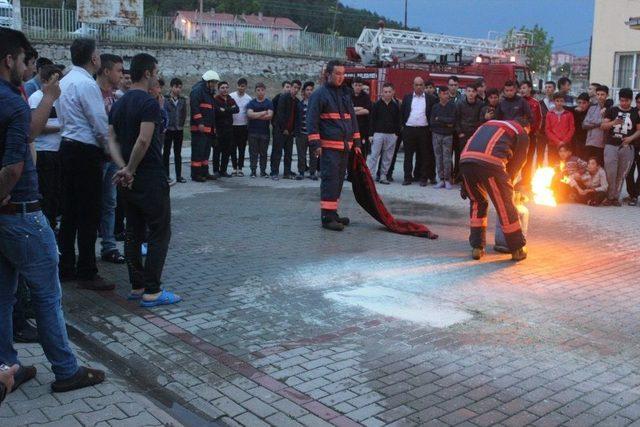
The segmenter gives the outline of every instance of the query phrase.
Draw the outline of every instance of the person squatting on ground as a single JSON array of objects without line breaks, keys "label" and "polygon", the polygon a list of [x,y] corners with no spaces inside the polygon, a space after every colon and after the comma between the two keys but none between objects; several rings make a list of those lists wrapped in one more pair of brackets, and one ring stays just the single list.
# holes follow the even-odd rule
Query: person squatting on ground
[{"label": "person squatting on ground", "polygon": [[215,113],[213,108],[216,84],[219,79],[218,73],[211,69],[203,74],[202,79],[192,89],[190,95],[190,106],[191,116],[190,120],[191,130],[191,180],[198,182],[204,182],[209,179],[210,180],[217,179],[217,176],[208,174],[208,167],[209,163],[208,158],[215,141]]},{"label": "person squatting on ground", "polygon": [[517,121],[505,121],[491,120],[481,126],[467,143],[461,155],[461,172],[463,179],[461,190],[462,198],[470,198],[470,235],[469,240],[472,247],[472,258],[479,259],[485,254],[488,205],[489,197],[497,211],[499,221],[504,232],[507,245],[512,254],[512,260],[519,261],[526,258],[526,240],[521,228],[518,212],[514,204],[513,182],[525,164],[529,142],[527,131]]},{"label": "person squatting on ground", "polygon": [[[36,367],[21,365],[13,345],[13,330],[12,314],[19,274],[24,278],[30,290],[41,344],[55,377],[52,387],[53,392],[65,392],[97,384],[105,380],[104,372],[80,366],[69,344],[61,302],[61,289],[58,273],[58,255],[54,233],[41,209],[37,174],[29,141],[38,135],[30,134],[31,112],[20,91],[21,79],[25,66],[24,60],[25,52],[33,49],[22,32],[0,27],[0,96],[3,100],[0,110],[0,122],[4,130],[0,135],[1,168],[0,175],[0,363],[21,366],[11,369],[15,382],[7,381],[5,387],[12,391],[36,375]],[[42,86],[43,96],[38,108],[51,109],[61,93],[56,76]],[[97,107],[102,109],[101,101]]]},{"label": "person squatting on ground", "polygon": [[326,83],[313,93],[310,100],[307,121],[309,144],[320,158],[321,184],[321,219],[322,227],[330,230],[341,231],[349,224],[349,219],[338,215],[338,206],[348,161],[348,154],[355,144],[355,149],[361,151],[360,135],[357,126],[357,121],[349,89],[343,86],[345,74],[345,67],[343,62],[334,60],[328,62],[325,69]]},{"label": "person squatting on ground", "polygon": [[[161,124],[160,106],[157,100],[149,94],[150,88],[157,84],[158,69],[156,58],[147,54],[137,54],[132,58],[131,65],[132,86],[130,90],[114,104],[109,117],[109,146],[112,157],[120,169],[115,174],[114,183],[121,186],[127,219],[126,227],[125,251],[132,290],[128,299],[140,301],[140,307],[150,307],[180,302],[180,297],[160,287],[162,273],[168,249],[171,234],[169,186],[162,161],[162,144],[158,136]],[[148,252],[143,266],[142,260],[141,245],[145,240],[148,244]]]},{"label": "person squatting on ground", "polygon": [[387,176],[393,157],[397,138],[400,133],[402,120],[399,103],[394,99],[394,86],[390,83],[384,83],[382,91],[382,97],[371,107],[370,118],[370,134],[372,135],[371,152],[367,160],[367,165],[371,173],[372,177],[376,177],[379,163],[380,165],[380,184],[389,184]]}]

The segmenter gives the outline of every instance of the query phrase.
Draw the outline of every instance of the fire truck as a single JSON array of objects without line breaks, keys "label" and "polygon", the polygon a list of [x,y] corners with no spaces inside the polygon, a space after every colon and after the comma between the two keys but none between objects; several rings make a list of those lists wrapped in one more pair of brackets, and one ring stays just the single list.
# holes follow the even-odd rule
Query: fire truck
[{"label": "fire truck", "polygon": [[369,88],[370,97],[373,101],[377,100],[384,83],[389,82],[395,86],[396,97],[401,98],[411,92],[414,78],[420,76],[426,81],[432,81],[436,86],[447,85],[449,77],[453,75],[459,77],[461,89],[482,76],[488,88],[501,88],[507,80],[522,81],[527,80],[532,81],[531,73],[525,64],[524,57],[527,48],[531,46],[532,33],[514,32],[507,37],[496,37],[484,39],[470,38],[402,30],[386,29],[382,21],[377,30],[365,28],[357,41],[356,46],[347,48],[346,80],[349,85],[355,77],[361,77]]}]

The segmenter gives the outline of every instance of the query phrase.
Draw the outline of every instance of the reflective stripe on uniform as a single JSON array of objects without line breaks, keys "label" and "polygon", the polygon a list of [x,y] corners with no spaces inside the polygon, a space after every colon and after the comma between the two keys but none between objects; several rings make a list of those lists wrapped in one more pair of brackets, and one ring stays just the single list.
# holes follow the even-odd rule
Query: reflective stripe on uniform
[{"label": "reflective stripe on uniform", "polygon": [[[344,150],[345,148],[345,144],[343,141],[335,140],[321,140],[321,147],[323,148],[339,150]],[[352,145],[352,141],[348,141],[348,148],[351,149]]]},{"label": "reflective stripe on uniform", "polygon": [[194,115],[193,114],[193,119],[198,120],[202,118],[203,117],[202,114],[198,113]]},{"label": "reflective stripe on uniform", "polygon": [[213,108],[212,104],[204,103],[202,103],[198,105],[200,106],[198,107],[206,109],[211,109]]},{"label": "reflective stripe on uniform", "polygon": [[320,115],[320,119],[331,120],[342,120],[340,119],[346,120],[350,120],[352,116],[348,113],[346,113],[341,117],[340,113],[323,113],[321,114]]},{"label": "reflective stripe on uniform", "polygon": [[335,201],[321,201],[320,204],[321,205],[321,209],[328,210],[337,210],[338,208],[338,202],[337,200]]}]

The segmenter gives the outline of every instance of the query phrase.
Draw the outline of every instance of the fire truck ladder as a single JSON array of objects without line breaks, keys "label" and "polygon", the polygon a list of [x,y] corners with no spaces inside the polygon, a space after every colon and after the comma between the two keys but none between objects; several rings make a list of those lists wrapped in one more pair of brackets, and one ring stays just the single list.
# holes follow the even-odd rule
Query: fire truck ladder
[{"label": "fire truck ladder", "polygon": [[377,30],[365,28],[356,43],[356,52],[361,56],[363,64],[374,64],[382,61],[387,62],[409,62],[418,60],[431,61],[437,61],[444,55],[454,54],[462,51],[465,56],[503,56],[505,52],[502,40],[483,39],[459,37],[439,34],[381,28]]}]

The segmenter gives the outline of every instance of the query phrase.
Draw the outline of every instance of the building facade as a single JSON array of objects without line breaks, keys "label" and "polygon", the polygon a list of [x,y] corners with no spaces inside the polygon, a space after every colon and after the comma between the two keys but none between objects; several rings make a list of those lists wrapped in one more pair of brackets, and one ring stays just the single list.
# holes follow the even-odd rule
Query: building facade
[{"label": "building facade", "polygon": [[204,41],[223,46],[245,46],[249,48],[264,48],[265,46],[285,50],[289,47],[295,46],[299,43],[302,28],[294,22],[288,18],[263,16],[262,14],[238,15],[210,12],[201,13],[192,11],[178,11],[174,23],[175,28],[187,39],[193,41]]},{"label": "building facade", "polygon": [[595,0],[594,21],[590,67],[590,80],[613,87],[615,92],[618,88],[629,87],[635,91],[640,90],[640,0]]}]

